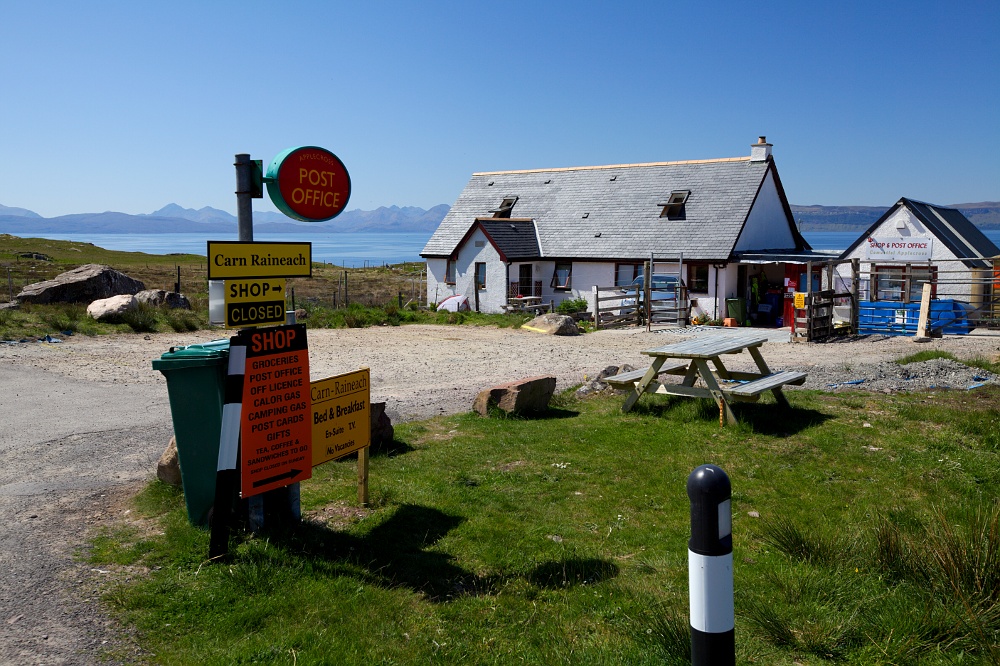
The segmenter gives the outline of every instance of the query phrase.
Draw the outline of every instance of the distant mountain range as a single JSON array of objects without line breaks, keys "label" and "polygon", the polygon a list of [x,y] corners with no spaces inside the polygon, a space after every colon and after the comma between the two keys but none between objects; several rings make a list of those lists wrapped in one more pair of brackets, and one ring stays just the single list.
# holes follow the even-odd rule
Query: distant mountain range
[{"label": "distant mountain range", "polygon": [[[41,233],[51,234],[64,233],[213,233],[232,234],[236,232],[237,218],[222,210],[206,207],[197,210],[183,207],[172,203],[150,214],[133,215],[119,212],[87,213],[45,218],[30,210],[0,205],[0,232],[23,236]],[[332,220],[322,223],[304,223],[294,221],[282,214],[271,212],[254,212],[254,231],[262,233],[327,233],[350,232],[433,232],[450,208],[443,204],[427,210],[417,207],[383,207],[369,211],[357,209],[346,211]]]},{"label": "distant mountain range", "polygon": [[[209,233],[232,234],[236,232],[237,218],[222,210],[206,207],[196,210],[171,203],[150,214],[134,215],[115,212],[76,214],[45,218],[27,209],[0,205],[0,232],[23,236],[41,233]],[[357,209],[345,212],[333,220],[322,223],[300,223],[275,212],[254,212],[254,231],[265,233],[405,232],[433,232],[451,207],[441,204],[427,210],[417,207],[382,207],[369,211]],[[876,221],[890,207],[852,206],[809,206],[791,205],[792,214],[801,231],[862,231]],[[952,204],[979,228],[1000,228],[1000,202]]]},{"label": "distant mountain range", "polygon": [[[791,205],[791,211],[801,231],[861,231],[869,227],[885,213],[889,207],[849,206],[807,206]],[[989,228],[1000,228],[1000,202],[980,202],[976,203],[954,204],[947,207],[959,209],[973,224],[982,229]]]}]

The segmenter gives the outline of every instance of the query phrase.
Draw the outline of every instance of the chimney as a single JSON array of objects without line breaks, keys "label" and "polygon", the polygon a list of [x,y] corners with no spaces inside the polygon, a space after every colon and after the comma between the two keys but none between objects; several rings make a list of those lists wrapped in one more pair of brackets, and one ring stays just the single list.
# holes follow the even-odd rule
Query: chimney
[{"label": "chimney", "polygon": [[751,144],[751,152],[750,161],[752,162],[765,161],[771,157],[772,144],[766,142],[766,136],[759,136],[757,144]]}]

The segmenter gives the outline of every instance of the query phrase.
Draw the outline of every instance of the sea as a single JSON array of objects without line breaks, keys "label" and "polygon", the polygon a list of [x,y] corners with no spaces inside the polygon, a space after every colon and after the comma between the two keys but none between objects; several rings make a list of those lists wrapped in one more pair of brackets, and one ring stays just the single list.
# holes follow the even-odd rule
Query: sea
[{"label": "sea", "polygon": [[[347,267],[358,268],[422,260],[419,254],[431,236],[431,232],[343,232],[334,234],[296,234],[292,233],[272,234],[258,233],[254,235],[255,241],[266,242],[294,241],[312,243],[313,260]],[[234,238],[220,238],[218,234],[177,233],[173,234],[38,234],[44,238],[88,242],[110,250],[131,251],[155,254],[188,253],[206,255],[208,240],[238,240]],[[815,250],[844,250],[858,238],[857,232],[803,232],[804,237]],[[1000,247],[1000,229],[983,230],[987,237]]]},{"label": "sea", "polygon": [[[284,233],[278,234],[254,233],[254,240],[258,242],[312,242],[312,261],[331,263],[335,265],[356,268],[423,260],[419,255],[431,236],[430,232],[342,232],[330,234],[304,233]],[[90,243],[109,250],[164,254],[180,253],[206,255],[208,241],[238,241],[235,234],[231,237],[223,237],[219,234],[179,233],[135,234],[122,233],[108,234],[42,234],[36,237]]]}]

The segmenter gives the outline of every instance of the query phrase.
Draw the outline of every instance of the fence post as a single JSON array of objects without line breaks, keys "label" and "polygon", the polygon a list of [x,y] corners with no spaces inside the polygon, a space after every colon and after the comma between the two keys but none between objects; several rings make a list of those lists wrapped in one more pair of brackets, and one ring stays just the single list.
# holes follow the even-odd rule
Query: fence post
[{"label": "fence post", "polygon": [[592,285],[592,291],[594,302],[594,319],[595,329],[600,329],[600,308],[599,291],[597,285]]},{"label": "fence post", "polygon": [[689,581],[692,666],[724,666],[735,665],[735,649],[734,630],[735,626],[731,515],[731,486],[729,478],[721,468],[713,465],[701,465],[688,476],[687,485],[691,514],[691,537],[689,543]]}]

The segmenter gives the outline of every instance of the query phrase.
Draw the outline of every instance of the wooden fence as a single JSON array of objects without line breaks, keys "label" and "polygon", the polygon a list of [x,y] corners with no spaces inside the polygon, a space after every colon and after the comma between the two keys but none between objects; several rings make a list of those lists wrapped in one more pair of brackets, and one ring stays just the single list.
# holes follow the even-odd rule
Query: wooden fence
[{"label": "wooden fence", "polygon": [[594,285],[592,291],[594,310],[594,322],[596,328],[612,328],[630,325],[640,325],[639,286],[629,286],[625,287],[613,286],[602,287]]}]

